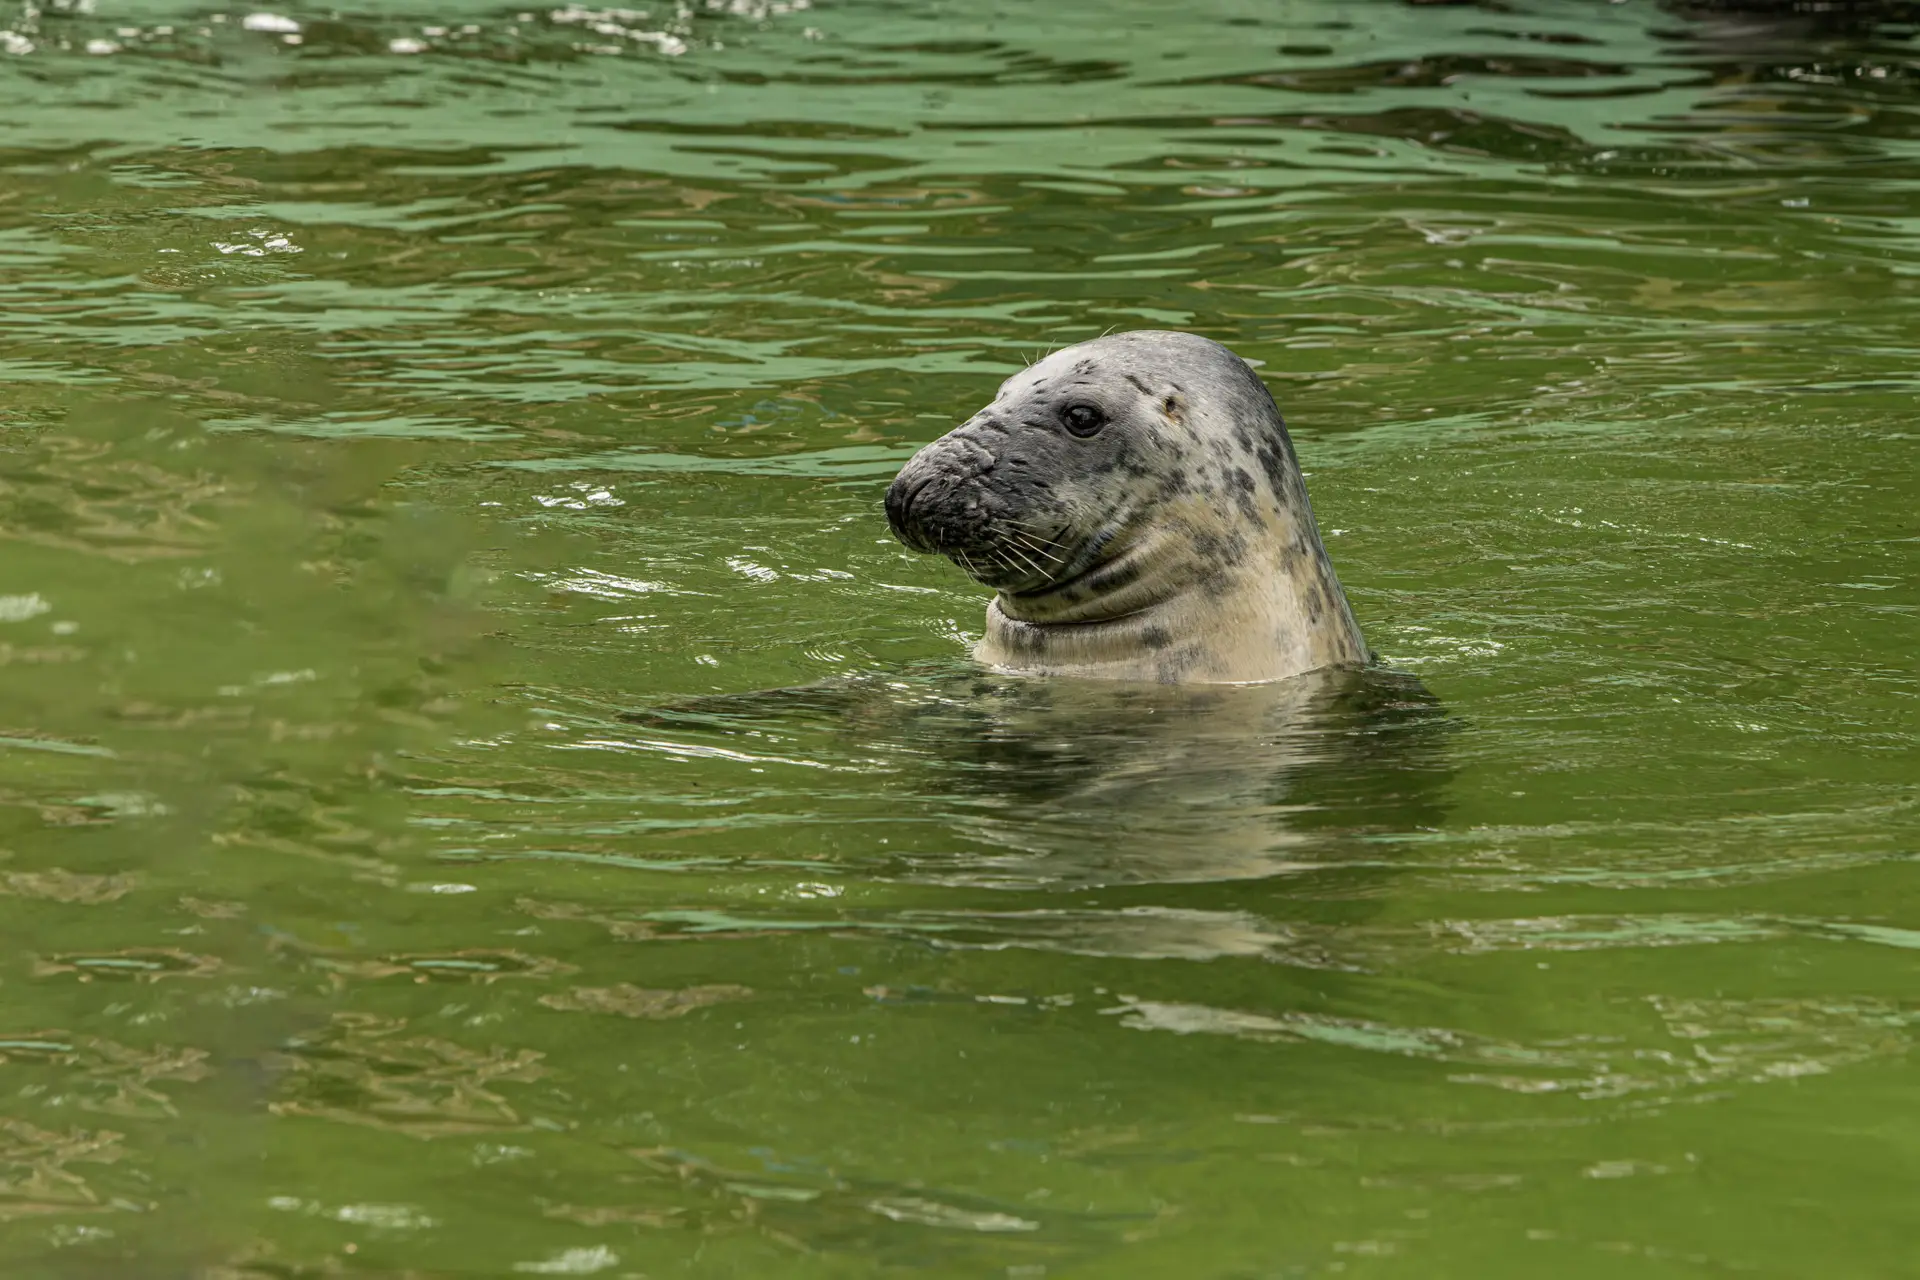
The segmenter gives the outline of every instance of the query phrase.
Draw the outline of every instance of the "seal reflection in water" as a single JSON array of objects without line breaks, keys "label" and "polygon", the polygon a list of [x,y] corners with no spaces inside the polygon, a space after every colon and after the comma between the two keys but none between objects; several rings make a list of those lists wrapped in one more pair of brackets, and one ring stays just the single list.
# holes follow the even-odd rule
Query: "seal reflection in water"
[{"label": "seal reflection in water", "polygon": [[1188,333],[1138,330],[1064,348],[1006,381],[988,407],[911,458],[887,491],[886,510],[895,535],[914,550],[945,554],[995,593],[975,658],[1009,672],[1179,683],[1247,683],[1277,680],[1328,667],[1365,665],[1370,655],[1320,539],[1293,447],[1273,399],[1252,368],[1222,345]]},{"label": "seal reflection in water", "polygon": [[[779,857],[821,856],[808,830],[818,823],[835,859],[883,858],[884,878],[1009,890],[1069,891],[1107,885],[1200,884],[1308,876],[1328,891],[1327,877],[1377,879],[1402,837],[1438,826],[1446,809],[1452,724],[1438,702],[1411,676],[1378,668],[1325,670],[1290,680],[1246,686],[1026,679],[945,667],[858,677],[809,686],[693,699],[622,718],[648,727],[655,743],[684,743],[706,757],[765,755],[809,761],[793,795],[776,796],[755,776],[754,822],[780,824],[794,841]],[[1209,902],[1172,899],[1156,906],[1047,919],[978,921],[983,932],[1122,932],[1142,945],[1173,946],[1168,936],[1242,928],[1238,910],[1216,917]],[[889,842],[843,844],[848,822],[900,824]],[[873,799],[846,784],[860,778]]]}]

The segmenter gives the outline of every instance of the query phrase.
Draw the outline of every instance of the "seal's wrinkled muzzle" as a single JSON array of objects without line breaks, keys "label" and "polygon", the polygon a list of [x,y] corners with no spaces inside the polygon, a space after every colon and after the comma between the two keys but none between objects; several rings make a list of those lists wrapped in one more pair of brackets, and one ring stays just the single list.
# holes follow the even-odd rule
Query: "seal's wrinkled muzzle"
[{"label": "seal's wrinkled muzzle", "polygon": [[983,546],[992,538],[991,522],[995,514],[990,494],[982,481],[994,469],[994,457],[983,447],[957,434],[950,434],[921,449],[903,468],[887,490],[885,505],[890,527],[900,541],[915,551],[957,555]]}]

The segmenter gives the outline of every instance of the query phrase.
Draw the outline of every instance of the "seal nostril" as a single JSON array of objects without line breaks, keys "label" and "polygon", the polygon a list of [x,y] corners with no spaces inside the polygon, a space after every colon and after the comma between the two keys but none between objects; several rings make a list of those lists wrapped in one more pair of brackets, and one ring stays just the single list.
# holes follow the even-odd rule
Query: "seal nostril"
[{"label": "seal nostril", "polygon": [[901,501],[901,507],[903,515],[909,511],[915,498],[933,481],[933,477],[925,477],[913,483],[906,492]]},{"label": "seal nostril", "polygon": [[910,480],[903,474],[888,487],[884,503],[890,527],[896,536],[910,547],[922,550],[921,541],[916,535],[911,509],[916,498],[937,476],[923,475]]}]

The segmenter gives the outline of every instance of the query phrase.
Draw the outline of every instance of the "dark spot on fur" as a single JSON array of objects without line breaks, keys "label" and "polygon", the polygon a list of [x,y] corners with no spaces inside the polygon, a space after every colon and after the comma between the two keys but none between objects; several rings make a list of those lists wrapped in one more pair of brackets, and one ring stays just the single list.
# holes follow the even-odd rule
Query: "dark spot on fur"
[{"label": "dark spot on fur", "polygon": [[1155,676],[1157,682],[1165,684],[1177,684],[1183,681],[1197,664],[1200,653],[1199,648],[1188,645],[1169,653],[1162,654],[1155,663]]},{"label": "dark spot on fur", "polygon": [[1227,485],[1233,493],[1238,508],[1244,518],[1250,521],[1257,519],[1257,510],[1254,499],[1256,484],[1251,474],[1243,468],[1235,467],[1227,478]]},{"label": "dark spot on fur", "polygon": [[1151,388],[1143,381],[1132,373],[1128,373],[1122,376],[1144,395],[1152,396]]},{"label": "dark spot on fur", "polygon": [[1288,498],[1291,461],[1287,456],[1283,446],[1275,442],[1262,441],[1257,450],[1257,457],[1268,479],[1270,487],[1276,498],[1285,506]]},{"label": "dark spot on fur", "polygon": [[1237,566],[1244,560],[1247,548],[1247,542],[1245,536],[1237,532],[1225,537],[1209,530],[1197,530],[1192,535],[1192,545],[1199,556],[1209,567],[1209,574],[1221,574],[1227,569]]},{"label": "dark spot on fur", "polygon": [[1032,655],[1041,653],[1045,649],[1046,638],[1042,629],[1030,623],[1008,618],[1004,634],[1011,647],[1024,654]]},{"label": "dark spot on fur", "polygon": [[1141,566],[1136,560],[1121,560],[1090,575],[1083,581],[1089,596],[1107,595],[1133,583],[1141,576]]},{"label": "dark spot on fur", "polygon": [[1173,641],[1170,633],[1160,626],[1148,626],[1141,634],[1141,643],[1150,650],[1158,651],[1167,647]]}]

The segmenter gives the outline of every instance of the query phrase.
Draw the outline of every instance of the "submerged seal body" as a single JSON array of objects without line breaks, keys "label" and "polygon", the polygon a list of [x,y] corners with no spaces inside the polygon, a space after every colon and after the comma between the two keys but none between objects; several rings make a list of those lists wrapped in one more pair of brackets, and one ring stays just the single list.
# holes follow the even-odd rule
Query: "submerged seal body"
[{"label": "submerged seal body", "polygon": [[1268,682],[1327,667],[1364,665],[1370,655],[1320,538],[1291,441],[1270,393],[1251,367],[1218,342],[1179,332],[1138,331],[1112,335],[1061,350],[1007,380],[989,406],[909,459],[886,493],[886,511],[894,534],[915,551],[944,553],[995,594],[974,657],[990,666],[1014,672],[1179,683]]}]

